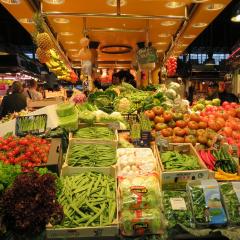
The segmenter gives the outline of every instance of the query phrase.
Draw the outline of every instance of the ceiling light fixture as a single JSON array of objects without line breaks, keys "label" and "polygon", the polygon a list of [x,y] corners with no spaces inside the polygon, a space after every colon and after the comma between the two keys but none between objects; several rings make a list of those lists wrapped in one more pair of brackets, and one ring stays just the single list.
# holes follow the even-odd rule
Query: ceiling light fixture
[{"label": "ceiling light fixture", "polygon": [[79,49],[68,49],[69,52],[74,52],[79,51]]},{"label": "ceiling light fixture", "polygon": [[2,0],[0,1],[6,4],[15,5],[22,3],[21,2],[21,0]]},{"label": "ceiling light fixture", "polygon": [[165,26],[172,26],[176,24],[176,21],[164,21],[160,23],[162,24],[160,25]]},{"label": "ceiling light fixture", "polygon": [[226,5],[219,3],[211,3],[213,4],[208,4],[206,7],[207,10],[210,11],[216,11],[221,9]]},{"label": "ceiling light fixture", "polygon": [[231,20],[232,22],[236,22],[239,23],[240,21],[240,3],[238,3],[235,10],[234,9],[234,14],[232,15]]},{"label": "ceiling light fixture", "polygon": [[52,20],[56,23],[62,24],[66,24],[70,22],[70,20],[65,18],[55,18]]},{"label": "ceiling light fixture", "polygon": [[158,49],[157,52],[160,53],[165,51],[162,49]]},{"label": "ceiling light fixture", "polygon": [[200,3],[207,2],[209,0],[193,0],[194,3]]},{"label": "ceiling light fixture", "polygon": [[60,32],[60,35],[65,36],[70,36],[75,35],[71,32]]},{"label": "ceiling light fixture", "polygon": [[153,45],[166,45],[168,43],[166,42],[158,42]]},{"label": "ceiling light fixture", "polygon": [[[108,0],[106,1],[108,6],[115,7],[117,6],[117,0]],[[122,6],[126,5],[126,0],[121,0],[120,2],[120,6]]]},{"label": "ceiling light fixture", "polygon": [[169,33],[160,33],[162,34],[158,34],[158,37],[162,38],[166,38],[171,36],[171,34]]},{"label": "ceiling light fixture", "polygon": [[65,0],[43,0],[45,3],[50,4],[56,5],[63,4]]},{"label": "ceiling light fixture", "polygon": [[28,18],[20,18],[19,21],[20,23],[25,24],[33,24],[34,22],[32,19]]},{"label": "ceiling light fixture", "polygon": [[196,35],[190,34],[186,35],[184,35],[183,38],[187,39],[191,39],[196,37]]},{"label": "ceiling light fixture", "polygon": [[66,44],[76,44],[76,42],[74,41],[65,41]]},{"label": "ceiling light fixture", "polygon": [[164,5],[168,8],[173,8],[171,9],[178,8],[182,7],[186,4],[183,2],[172,1],[167,3]]},{"label": "ceiling light fixture", "polygon": [[201,22],[197,23],[192,24],[192,27],[196,28],[200,28],[208,26],[207,25],[207,23]]}]

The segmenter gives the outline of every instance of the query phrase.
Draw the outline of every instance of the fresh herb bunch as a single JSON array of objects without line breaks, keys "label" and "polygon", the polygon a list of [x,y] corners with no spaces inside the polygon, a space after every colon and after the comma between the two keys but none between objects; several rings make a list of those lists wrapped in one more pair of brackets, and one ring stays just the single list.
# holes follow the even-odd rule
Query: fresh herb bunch
[{"label": "fresh herb bunch", "polygon": [[8,230],[14,234],[29,237],[36,236],[45,230],[46,224],[51,223],[61,222],[63,218],[63,212],[62,208],[58,203],[56,199],[56,183],[55,185],[56,177],[50,173],[41,175],[36,172],[20,174],[15,180],[11,188],[7,189],[2,196],[2,202],[3,222]]},{"label": "fresh herb bunch", "polygon": [[[231,182],[220,183],[220,188],[223,198],[225,206],[226,212],[227,212],[230,223],[237,225],[239,225],[240,223],[240,218],[239,205],[240,203],[237,196],[235,191]],[[240,184],[239,181],[238,184]]]},{"label": "fresh herb bunch", "polygon": [[[187,195],[186,192],[182,191],[164,191],[163,194],[163,204],[165,217],[167,218],[169,228],[173,227],[179,223],[180,223],[188,227],[190,227],[191,216],[191,212],[188,205]],[[176,210],[172,208],[171,199],[172,198],[183,198],[185,202],[186,206],[186,209],[180,210]]]}]

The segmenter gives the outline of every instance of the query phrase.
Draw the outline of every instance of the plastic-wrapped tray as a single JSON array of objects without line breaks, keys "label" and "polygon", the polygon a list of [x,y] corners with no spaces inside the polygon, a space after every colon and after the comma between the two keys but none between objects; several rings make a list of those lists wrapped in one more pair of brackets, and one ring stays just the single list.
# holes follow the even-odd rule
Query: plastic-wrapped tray
[{"label": "plastic-wrapped tray", "polygon": [[212,179],[208,179],[199,181],[201,180],[192,181],[187,184],[187,190],[189,197],[193,215],[193,220],[196,227],[203,228],[215,226],[219,227],[227,225],[227,216],[223,207],[221,200],[221,196],[219,186],[216,180]]},{"label": "plastic-wrapped tray", "polygon": [[167,191],[163,191],[163,209],[165,217],[168,223],[168,227],[170,228],[175,226],[176,224],[180,223],[188,227],[190,227],[191,223],[191,212],[187,195],[186,191],[182,191],[166,190]]},{"label": "plastic-wrapped tray", "polygon": [[158,174],[154,173],[151,174],[124,178],[119,178],[119,186],[120,208],[123,209],[138,209],[155,208],[159,207],[161,194],[160,193],[159,178]]},{"label": "plastic-wrapped tray", "polygon": [[149,148],[119,148],[118,150],[117,148],[118,169],[118,176],[134,176],[151,173],[151,172],[158,171],[158,164],[156,159],[153,154],[152,150]]},{"label": "plastic-wrapped tray", "polygon": [[164,220],[160,211],[160,209],[144,209],[142,210],[123,210],[120,214],[120,220],[119,218],[120,224],[120,231],[122,235],[127,236],[137,236],[151,234],[160,234],[163,232],[164,226]]},{"label": "plastic-wrapped tray", "polygon": [[240,182],[223,182],[218,185],[220,185],[220,189],[223,199],[224,206],[227,214],[228,220],[230,225],[240,225]]}]

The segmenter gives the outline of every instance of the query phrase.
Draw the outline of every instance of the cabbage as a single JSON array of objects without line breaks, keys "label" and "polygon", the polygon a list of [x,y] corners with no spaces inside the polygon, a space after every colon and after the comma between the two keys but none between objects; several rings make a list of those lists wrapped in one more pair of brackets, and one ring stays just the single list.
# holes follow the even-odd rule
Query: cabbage
[{"label": "cabbage", "polygon": [[171,89],[177,92],[180,88],[182,86],[180,84],[175,82],[172,82],[168,85],[168,89]]},{"label": "cabbage", "polygon": [[121,98],[119,101],[119,98],[117,102],[115,102],[115,110],[122,113],[128,113],[130,111],[131,107],[131,102],[126,98]]},{"label": "cabbage", "polygon": [[118,121],[123,121],[124,120],[123,117],[120,112],[114,112],[110,114],[110,116],[113,120]]},{"label": "cabbage", "polygon": [[[121,198],[121,207],[124,209],[136,209],[151,208],[158,207],[160,203],[159,199],[160,197],[160,190],[159,183],[157,177],[153,175],[151,176],[147,175],[147,176],[142,175],[144,176],[137,176],[135,177],[122,180],[119,184],[120,188]],[[139,196],[141,196],[141,201],[139,201]]]},{"label": "cabbage", "polygon": [[79,112],[79,118],[80,122],[90,124],[92,124],[96,122],[96,117],[94,113],[95,112],[93,112],[86,110],[85,111]]},{"label": "cabbage", "polygon": [[165,94],[168,98],[173,100],[174,99],[175,99],[177,95],[176,91],[172,89],[168,89],[165,93]]},{"label": "cabbage", "polygon": [[164,227],[164,223],[162,214],[161,213],[160,209],[143,209],[145,210],[140,210],[134,211],[124,210],[121,212],[120,225],[121,234],[129,236],[140,235],[144,235],[145,233],[150,234],[159,234]]},{"label": "cabbage", "polygon": [[110,115],[101,110],[96,110],[98,111],[94,111],[95,116],[96,118],[96,122],[101,122],[101,119],[103,119],[109,116]]}]

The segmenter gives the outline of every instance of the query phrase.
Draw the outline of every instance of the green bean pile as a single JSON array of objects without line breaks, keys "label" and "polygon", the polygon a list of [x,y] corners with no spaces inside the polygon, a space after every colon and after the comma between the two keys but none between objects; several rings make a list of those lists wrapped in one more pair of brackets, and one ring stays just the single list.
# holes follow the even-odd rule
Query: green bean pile
[{"label": "green bean pile", "polygon": [[63,207],[65,217],[63,222],[59,227],[63,227],[72,228],[76,227],[99,226],[103,226],[110,225],[116,217],[116,214],[115,180],[110,176],[105,175],[101,173],[93,172],[89,172],[73,176],[68,176],[61,178],[62,184],[62,189],[58,199],[59,202]]},{"label": "green bean pile", "polygon": [[68,165],[70,166],[91,167],[105,167],[110,166],[116,163],[116,151],[115,147],[111,145],[101,144],[76,144],[71,146],[70,146],[68,158]]},{"label": "green bean pile", "polygon": [[105,127],[84,127],[86,128],[82,128],[75,132],[74,137],[78,138],[93,139],[113,140],[115,139],[115,135],[112,129]]}]

